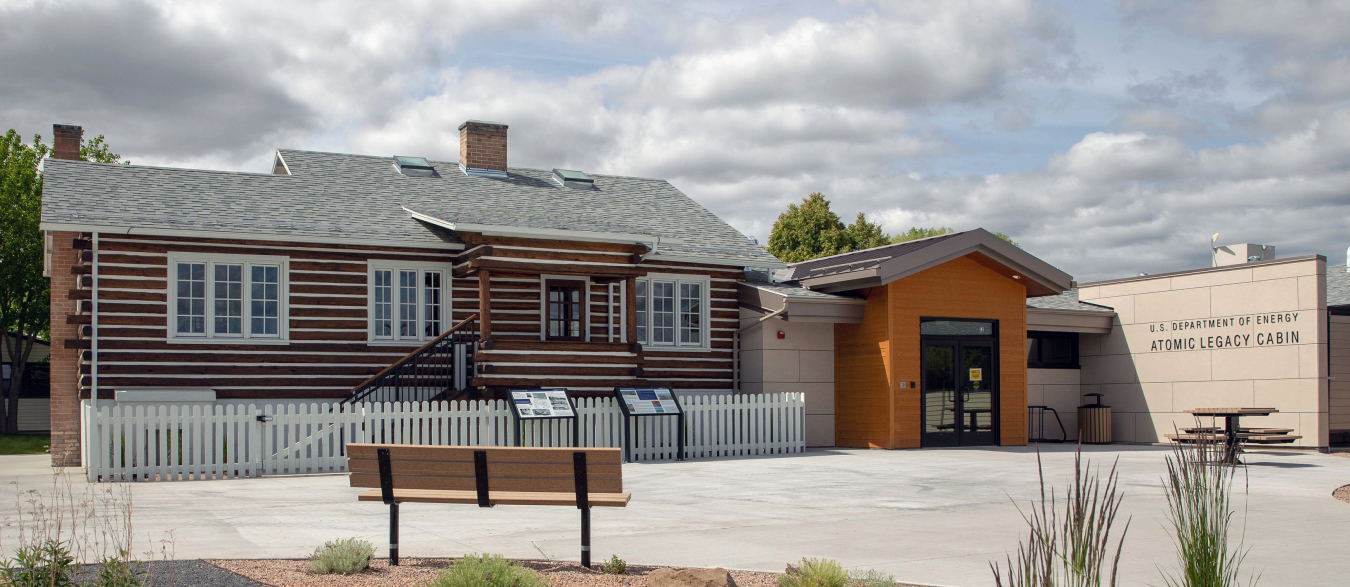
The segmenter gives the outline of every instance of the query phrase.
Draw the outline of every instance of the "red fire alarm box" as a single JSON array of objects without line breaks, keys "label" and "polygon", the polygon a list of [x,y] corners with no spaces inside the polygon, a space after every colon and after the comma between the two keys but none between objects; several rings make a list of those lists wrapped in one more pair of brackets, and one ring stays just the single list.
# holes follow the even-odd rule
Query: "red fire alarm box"
[{"label": "red fire alarm box", "polygon": [[777,338],[780,339],[785,339],[786,335],[784,331],[778,331],[777,334]]}]

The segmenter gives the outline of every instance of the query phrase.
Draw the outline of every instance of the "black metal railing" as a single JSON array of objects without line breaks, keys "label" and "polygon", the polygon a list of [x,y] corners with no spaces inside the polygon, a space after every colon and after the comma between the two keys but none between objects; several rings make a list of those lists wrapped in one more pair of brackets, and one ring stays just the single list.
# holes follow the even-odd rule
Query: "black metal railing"
[{"label": "black metal railing", "polygon": [[423,346],[354,388],[351,395],[342,403],[380,402],[435,401],[453,399],[459,395],[473,392],[472,381],[475,371],[475,356],[479,339],[478,314],[474,314]]}]

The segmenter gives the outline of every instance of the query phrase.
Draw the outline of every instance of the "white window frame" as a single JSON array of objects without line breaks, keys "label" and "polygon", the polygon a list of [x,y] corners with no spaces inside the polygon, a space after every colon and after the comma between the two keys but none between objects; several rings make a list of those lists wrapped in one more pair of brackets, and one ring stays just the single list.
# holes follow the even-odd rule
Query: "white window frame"
[{"label": "white window frame", "polygon": [[[646,314],[644,327],[646,336],[644,340],[637,341],[642,345],[644,350],[709,350],[711,339],[710,309],[711,293],[711,278],[706,275],[650,273],[646,276],[637,278],[638,282],[647,282],[646,291]],[[674,312],[673,339],[671,343],[652,343],[654,311],[651,298],[653,291],[651,281],[674,282]],[[680,296],[682,284],[698,284],[700,288],[700,339],[698,343],[682,343],[680,333]]]},{"label": "white window frame", "polygon": [[[250,344],[267,343],[289,343],[289,257],[284,256],[169,252],[167,256],[168,270],[166,293],[168,304],[167,340],[174,342],[246,342]],[[183,334],[177,332],[177,268],[179,263],[201,263],[206,265],[205,333],[201,334]],[[242,265],[242,322],[240,334],[216,334],[214,310],[215,302],[214,267],[219,264]],[[252,333],[251,268],[257,265],[278,266],[278,326],[276,335]]]},{"label": "white window frame", "polygon": [[[394,344],[405,345],[411,342],[428,342],[453,327],[453,284],[452,265],[445,263],[406,261],[367,260],[367,342],[371,344]],[[416,271],[418,296],[416,306],[417,335],[414,337],[400,336],[398,326],[398,305],[397,294],[399,286],[397,280],[400,271]],[[377,337],[375,325],[375,271],[391,271],[394,279],[392,290],[394,297],[390,304],[394,312],[392,318],[391,333],[389,337]],[[424,281],[426,272],[440,272],[442,276],[442,312],[440,332],[430,336],[424,334],[425,310],[425,291]]]}]

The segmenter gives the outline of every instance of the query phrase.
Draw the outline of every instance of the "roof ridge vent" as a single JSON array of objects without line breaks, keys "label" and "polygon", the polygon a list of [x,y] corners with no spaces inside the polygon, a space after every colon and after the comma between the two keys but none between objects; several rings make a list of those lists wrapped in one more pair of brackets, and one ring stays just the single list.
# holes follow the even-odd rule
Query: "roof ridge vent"
[{"label": "roof ridge vent", "polygon": [[594,189],[594,179],[580,171],[554,168],[552,171],[552,178],[554,182],[561,186],[565,187],[583,189]]}]

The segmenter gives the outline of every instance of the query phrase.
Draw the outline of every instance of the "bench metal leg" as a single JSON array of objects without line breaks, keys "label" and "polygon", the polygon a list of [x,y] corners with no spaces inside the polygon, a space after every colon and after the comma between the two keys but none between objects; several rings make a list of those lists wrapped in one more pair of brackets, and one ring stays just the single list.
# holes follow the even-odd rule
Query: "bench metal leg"
[{"label": "bench metal leg", "polygon": [[581,563],[583,567],[590,568],[591,564],[591,548],[590,525],[590,507],[581,508]]},{"label": "bench metal leg", "polygon": [[398,524],[399,520],[398,514],[399,508],[398,502],[389,504],[390,510],[390,527],[389,550],[389,557],[391,566],[398,566],[399,538],[399,528]]}]

